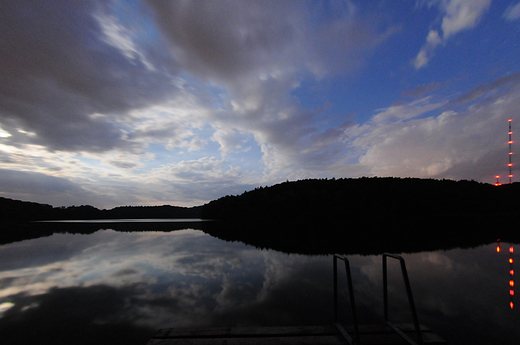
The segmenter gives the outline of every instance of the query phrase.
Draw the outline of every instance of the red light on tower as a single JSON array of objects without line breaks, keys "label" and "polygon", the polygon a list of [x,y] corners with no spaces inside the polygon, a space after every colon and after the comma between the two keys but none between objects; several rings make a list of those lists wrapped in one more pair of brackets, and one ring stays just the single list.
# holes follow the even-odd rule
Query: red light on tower
[{"label": "red light on tower", "polygon": [[508,142],[509,146],[509,165],[508,163],[509,171],[509,184],[512,184],[512,178],[513,176],[512,172],[512,168],[513,164],[511,159],[512,157],[512,149],[511,147],[513,142],[512,137],[513,132],[511,126],[512,119],[509,119],[508,124],[509,122],[509,128],[508,132],[509,140]]}]

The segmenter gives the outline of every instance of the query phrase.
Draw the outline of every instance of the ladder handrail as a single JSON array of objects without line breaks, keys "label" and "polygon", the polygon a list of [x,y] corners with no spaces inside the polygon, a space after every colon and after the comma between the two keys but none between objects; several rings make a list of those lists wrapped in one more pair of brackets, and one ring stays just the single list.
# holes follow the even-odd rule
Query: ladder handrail
[{"label": "ladder handrail", "polygon": [[334,254],[333,258],[334,284],[334,324],[350,345],[354,343],[350,336],[338,322],[338,290],[337,267],[337,259],[344,261],[347,278],[349,294],[352,315],[354,322],[354,326],[356,343],[360,344],[359,343],[359,334],[358,323],[355,304],[353,288],[352,279],[350,268],[349,260],[344,256]]},{"label": "ladder handrail", "polygon": [[[389,326],[395,331],[410,344],[423,344],[417,313],[416,311],[412,293],[404,259],[402,256],[394,254],[388,253],[384,253],[382,257],[383,263],[383,286],[384,308],[384,317],[385,323]],[[388,316],[388,292],[387,267],[387,257],[393,258],[399,260],[403,278],[405,283],[406,290],[411,311],[414,325],[417,336],[417,343],[410,338],[406,335],[395,325],[389,321]]]}]

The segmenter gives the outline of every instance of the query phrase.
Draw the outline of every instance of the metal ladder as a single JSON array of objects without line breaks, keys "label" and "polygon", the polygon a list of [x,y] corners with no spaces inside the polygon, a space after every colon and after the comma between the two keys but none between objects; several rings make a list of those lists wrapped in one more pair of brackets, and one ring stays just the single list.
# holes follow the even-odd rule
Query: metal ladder
[{"label": "metal ladder", "polygon": [[[419,323],[408,276],[405,262],[402,256],[394,254],[388,253],[384,253],[382,258],[383,262],[383,284],[384,306],[384,319],[386,324],[390,327],[397,333],[405,340],[410,344],[415,345],[419,344],[423,344],[421,332]],[[387,268],[387,257],[393,258],[399,260],[408,298],[409,304],[413,319],[414,327],[416,332],[417,338],[417,342],[410,338],[393,323],[389,321],[388,314],[388,291]]]},{"label": "metal ladder", "polygon": [[[399,255],[388,253],[384,253],[382,257],[383,265],[383,286],[384,308],[384,317],[385,323],[406,341],[410,344],[414,345],[423,344],[421,332],[413,298],[409,280],[404,259]],[[349,260],[344,256],[334,254],[333,258],[334,300],[334,324],[349,345],[360,344],[358,323],[354,296],[352,279]],[[417,337],[417,342],[412,339],[397,327],[397,325],[389,321],[388,314],[388,295],[387,262],[388,257],[399,260],[402,273],[407,293],[410,308]],[[347,332],[341,325],[338,320],[338,290],[337,263],[338,259],[344,261],[347,279],[350,303],[351,311],[354,323],[355,338],[355,342]]]},{"label": "metal ladder", "polygon": [[348,286],[349,293],[350,303],[354,324],[356,343],[360,344],[359,339],[359,333],[357,317],[354,296],[352,280],[349,261],[346,257],[334,254],[333,259],[334,281],[334,324],[335,326],[350,345],[355,344],[352,339],[352,338],[341,325],[338,320],[338,290],[337,267],[337,259],[344,261],[347,278]]}]

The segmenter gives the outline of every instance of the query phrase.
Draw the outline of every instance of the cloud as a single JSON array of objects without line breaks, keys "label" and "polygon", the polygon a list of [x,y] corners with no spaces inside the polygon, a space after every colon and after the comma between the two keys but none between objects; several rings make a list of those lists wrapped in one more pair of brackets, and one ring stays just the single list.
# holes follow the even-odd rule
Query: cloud
[{"label": "cloud", "polygon": [[[504,174],[507,169],[507,121],[520,105],[520,83],[516,75],[510,75],[478,87],[457,98],[442,104],[445,109],[475,100],[465,111],[444,110],[441,114],[427,117],[409,119],[408,115],[414,115],[422,109],[439,108],[439,105],[429,104],[428,98],[422,99],[415,109],[412,104],[407,104],[391,107],[376,115],[370,125],[364,125],[358,129],[359,135],[353,140],[353,145],[367,150],[359,158],[360,164],[368,167],[372,175],[387,176],[434,178],[450,178],[457,179],[461,176],[479,181],[492,181],[493,175]],[[394,121],[376,121],[387,118],[395,114]]]},{"label": "cloud", "polygon": [[172,53],[183,67],[191,73],[222,87],[226,92],[222,93],[224,104],[222,111],[211,113],[211,126],[214,131],[211,139],[219,144],[222,157],[247,149],[252,137],[261,150],[266,174],[291,170],[294,166],[317,160],[311,154],[324,156],[325,144],[315,142],[320,136],[310,136],[312,132],[327,132],[330,138],[333,129],[317,129],[313,122],[319,114],[315,111],[304,109],[290,93],[301,85],[301,79],[316,78],[346,73],[360,67],[373,49],[394,33],[394,28],[384,28],[377,19],[371,21],[365,20],[351,3],[345,3],[336,8],[333,4],[310,5],[312,3],[268,1],[261,3],[253,1],[229,2],[225,1],[196,3],[181,1],[161,2],[149,1],[149,5],[163,35],[171,45]]},{"label": "cloud", "polygon": [[2,194],[6,193],[19,194],[38,194],[45,195],[49,193],[57,194],[66,193],[88,193],[86,191],[69,180],[34,172],[15,171],[11,170],[0,169],[0,180],[2,187]]},{"label": "cloud", "polygon": [[157,104],[144,108],[132,110],[128,112],[129,122],[126,138],[133,143],[138,143],[143,147],[154,144],[163,144],[167,150],[172,150],[178,148],[186,148],[190,151],[196,151],[201,149],[207,144],[207,140],[198,135],[196,130],[202,130],[208,126],[207,122],[211,112],[210,108],[194,95],[187,90],[181,89],[166,102]]},{"label": "cloud", "polygon": [[418,69],[427,65],[427,64],[433,55],[435,49],[438,45],[442,43],[442,41],[437,31],[431,29],[426,40],[426,44],[422,47],[415,60],[414,63],[415,68]]},{"label": "cloud", "polygon": [[136,167],[137,166],[136,164],[131,162],[117,161],[110,161],[109,163],[119,168],[126,169],[132,169]]},{"label": "cloud", "polygon": [[335,119],[319,110],[306,107],[293,93],[306,81],[348,74],[362,67],[373,52],[395,32],[396,28],[352,3],[322,3],[291,1],[229,1],[209,2],[171,1],[165,2],[149,1],[126,4],[122,2],[100,2],[92,0],[74,4],[60,0],[46,6],[31,2],[18,5],[5,1],[0,29],[6,33],[0,40],[0,130],[2,167],[14,170],[29,170],[66,179],[99,196],[109,194],[111,199],[125,203],[170,201],[179,198],[205,202],[221,193],[239,192],[262,183],[275,183],[289,178],[320,174],[326,164],[342,165],[343,145],[354,123],[345,118]]},{"label": "cloud", "polygon": [[[156,20],[162,33],[171,44],[173,54],[182,65],[193,74],[228,82],[261,74],[270,75],[305,68],[318,75],[349,69],[349,64],[357,65],[363,59],[362,51],[375,46],[391,34],[392,30],[381,30],[375,22],[363,22],[351,3],[313,5],[309,2],[289,1],[265,1],[261,3],[254,1],[227,1],[194,3],[187,1],[174,1],[164,2],[148,1],[147,3],[155,15]],[[323,17],[332,10],[336,12],[329,22],[323,21]]]},{"label": "cloud", "polygon": [[519,19],[520,17],[520,1],[518,4],[509,6],[505,12],[504,12],[503,16],[506,20],[510,21],[514,21]]},{"label": "cloud", "polygon": [[[295,37],[293,20],[297,17],[298,9],[288,2],[275,2],[261,3],[248,1],[234,2],[227,1],[194,3],[187,1],[177,1],[163,2],[149,1],[148,5],[154,13],[162,32],[172,44],[173,52],[182,65],[194,74],[226,79],[235,78],[244,74],[254,73],[261,65],[265,66],[270,61],[284,56],[290,43]],[[292,15],[290,9],[295,11]]]},{"label": "cloud", "polygon": [[414,101],[408,104],[399,104],[383,109],[377,109],[378,113],[372,117],[372,121],[377,122],[385,122],[399,120],[407,120],[429,112],[438,108],[442,106],[442,103],[430,103],[431,97],[424,97],[424,98]]},{"label": "cloud", "polygon": [[489,8],[491,4],[491,0],[452,0],[443,2],[445,14],[442,21],[443,38],[446,39],[455,34],[463,30],[467,30],[476,26],[482,16]]},{"label": "cloud", "polygon": [[403,97],[410,97],[412,98],[421,97],[433,90],[437,89],[442,84],[438,83],[430,83],[432,84],[421,85],[416,87],[412,90],[401,93]]},{"label": "cloud", "polygon": [[[178,198],[186,201],[192,204],[197,204],[221,197],[224,195],[232,193],[238,194],[251,189],[257,186],[254,181],[258,180],[252,172],[245,171],[223,160],[218,159],[214,157],[205,157],[195,160],[185,161],[169,164],[153,170],[149,175],[149,178],[159,182],[155,185],[160,186],[155,196],[156,200],[161,200],[160,193],[175,194]],[[165,191],[165,187],[169,187],[169,189]]]},{"label": "cloud", "polygon": [[[455,117],[470,116],[465,108],[490,106],[517,87],[515,72],[490,82],[489,76],[501,71],[465,78],[461,69],[448,77],[459,93],[426,77],[446,80],[448,68],[412,78],[397,66],[408,52],[416,30],[401,23],[402,11],[383,2],[368,6],[365,2],[265,1],[135,1],[131,2],[87,0],[77,4],[59,0],[51,4],[2,2],[0,50],[0,169],[35,173],[24,177],[40,181],[55,176],[61,183],[48,183],[48,193],[41,192],[40,182],[31,197],[29,188],[9,192],[11,197],[21,196],[54,204],[93,203],[98,207],[111,207],[120,204],[174,203],[189,207],[224,195],[291,179],[340,176],[353,177],[383,170],[369,157],[390,157],[390,144],[379,139],[401,141],[414,142],[402,133],[413,123],[422,123],[428,117],[457,112]],[[456,35],[477,26],[489,7],[489,1],[445,1],[427,1],[438,12],[413,63],[418,70],[427,66],[436,53]],[[482,83],[477,87],[460,85],[470,79]],[[505,18],[515,13],[512,6]],[[371,138],[370,130],[381,135]],[[402,36],[392,42],[395,32]],[[400,94],[405,99],[392,102]],[[457,167],[450,163],[447,172]]]},{"label": "cloud", "polygon": [[[91,204],[98,205],[115,205],[117,200],[107,193],[108,189],[103,190],[103,188],[91,190],[87,184],[78,183],[66,178],[53,176],[45,173],[15,170],[0,169],[0,183],[2,186],[2,190],[0,194],[3,197],[50,204],[54,206],[63,206]],[[66,200],[66,205],[62,202]]]},{"label": "cloud", "polygon": [[0,66],[0,110],[2,128],[12,134],[17,128],[35,134],[31,137],[26,137],[26,142],[45,146],[50,150],[101,152],[117,148],[123,150],[135,148],[133,144],[124,138],[125,127],[122,123],[128,110],[147,106],[163,99],[177,90],[166,72],[171,71],[171,61],[156,59],[151,62],[147,58],[148,52],[141,46],[139,52],[129,36],[123,36],[118,25],[112,17],[101,15],[107,9],[97,2],[85,1],[78,3],[59,1],[44,5],[33,2],[18,4],[3,0],[3,15],[0,28],[4,33],[0,42],[3,62]]},{"label": "cloud", "polygon": [[437,176],[448,170],[453,162],[453,158],[446,154],[446,148],[452,146],[451,136],[444,131],[453,126],[455,113],[445,112],[439,116],[425,120],[416,120],[398,125],[390,125],[377,129],[378,138],[372,133],[362,141],[370,141],[370,146],[365,155],[360,158],[360,164],[372,166],[372,173],[379,176],[407,176],[430,177]]},{"label": "cloud", "polygon": [[503,91],[499,92],[501,88],[518,88],[520,84],[520,71],[515,73],[509,74],[498,78],[491,82],[483,84],[459,96],[452,100],[450,100],[450,104],[457,105],[464,104],[485,96],[495,95],[498,97],[502,97]]},{"label": "cloud", "polygon": [[0,138],[6,138],[12,136],[12,135],[1,128],[0,129]]},{"label": "cloud", "polygon": [[156,71],[154,66],[137,46],[134,42],[132,37],[128,35],[134,31],[120,23],[116,17],[112,15],[100,14],[94,16],[98,22],[101,30],[104,34],[103,41],[112,46],[119,49],[125,57],[131,60],[139,60],[139,62],[146,66],[147,69],[151,71]]},{"label": "cloud", "polygon": [[439,3],[440,10],[443,15],[441,27],[442,31],[442,38],[439,34],[438,30],[430,30],[427,36],[426,41],[413,62],[416,70],[426,66],[433,55],[438,46],[446,43],[447,39],[461,31],[470,29],[476,26],[484,14],[490,7],[491,0],[444,0]]}]

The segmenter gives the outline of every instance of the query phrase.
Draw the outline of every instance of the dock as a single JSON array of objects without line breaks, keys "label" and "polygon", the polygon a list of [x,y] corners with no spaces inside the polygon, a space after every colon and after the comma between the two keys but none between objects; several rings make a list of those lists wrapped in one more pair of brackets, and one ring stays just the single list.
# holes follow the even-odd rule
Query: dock
[{"label": "dock", "polygon": [[[233,327],[211,328],[174,328],[160,329],[146,345],[172,345],[189,344],[193,345],[242,344],[246,345],[253,344],[261,345],[266,344],[306,344],[329,345],[349,344],[347,340],[334,325],[313,326],[267,327]],[[359,343],[369,345],[408,344],[405,340],[389,326],[383,325],[359,325]],[[447,344],[445,340],[425,326],[421,325],[422,344]],[[412,339],[416,340],[414,324],[396,324],[404,333]],[[354,328],[346,326],[345,330],[350,334],[354,334]]]}]

